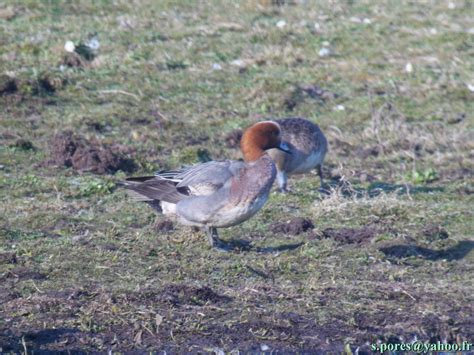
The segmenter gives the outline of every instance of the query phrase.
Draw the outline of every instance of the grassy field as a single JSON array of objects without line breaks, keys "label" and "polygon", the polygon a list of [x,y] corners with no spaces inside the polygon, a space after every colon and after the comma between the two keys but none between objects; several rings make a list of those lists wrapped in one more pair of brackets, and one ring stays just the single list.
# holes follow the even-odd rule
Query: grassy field
[{"label": "grassy field", "polygon": [[[162,350],[180,352],[250,350],[368,352],[371,343],[423,341],[474,342],[473,170],[474,166],[474,4],[470,1],[300,1],[277,4],[266,1],[221,2],[217,1],[5,1],[0,8],[0,352],[27,352],[43,350],[91,351]],[[146,205],[133,204],[116,184],[126,176],[145,174],[207,159],[240,159],[237,143],[240,130],[257,120],[301,115],[319,124],[328,137],[330,150],[324,172],[332,193],[319,194],[316,174],[290,178],[291,193],[283,195],[274,191],[262,211],[244,224],[220,231],[224,240],[251,240],[252,248],[223,254],[209,248],[204,234],[165,220]],[[78,44],[96,32],[101,46],[94,58],[64,51],[66,40]]]}]

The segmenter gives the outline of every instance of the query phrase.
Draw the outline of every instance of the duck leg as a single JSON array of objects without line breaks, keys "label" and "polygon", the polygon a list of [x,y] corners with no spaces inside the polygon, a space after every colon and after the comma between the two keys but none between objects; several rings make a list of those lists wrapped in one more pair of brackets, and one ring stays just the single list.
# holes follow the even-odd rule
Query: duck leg
[{"label": "duck leg", "polygon": [[217,230],[215,227],[211,227],[205,226],[205,228],[208,238],[209,243],[211,247],[226,251],[230,250],[229,246],[223,241],[219,238]]},{"label": "duck leg", "polygon": [[317,165],[316,170],[317,168],[317,173],[319,177],[320,181],[320,187],[323,188],[324,188],[323,175],[322,169],[322,165]]},{"label": "duck leg", "polygon": [[320,185],[319,192],[322,194],[329,195],[330,193],[330,189],[329,191],[330,186],[328,184],[328,189],[325,188],[324,179],[323,181],[322,165],[317,165],[316,169],[320,180]]},{"label": "duck leg", "polygon": [[278,170],[277,175],[277,180],[279,188],[280,193],[284,193],[288,192],[287,185],[287,180],[288,180],[286,172],[281,170]]}]

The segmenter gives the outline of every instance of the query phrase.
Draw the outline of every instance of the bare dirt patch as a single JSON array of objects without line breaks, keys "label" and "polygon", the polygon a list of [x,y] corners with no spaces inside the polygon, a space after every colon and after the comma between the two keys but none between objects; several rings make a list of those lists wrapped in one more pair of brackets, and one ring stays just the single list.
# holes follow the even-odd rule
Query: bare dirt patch
[{"label": "bare dirt patch", "polygon": [[296,217],[285,222],[275,223],[271,228],[272,233],[282,233],[290,235],[298,235],[307,231],[314,228],[314,225],[310,219],[300,217]]},{"label": "bare dirt patch", "polygon": [[25,96],[32,95],[36,95],[53,94],[57,91],[63,88],[66,83],[66,80],[60,76],[45,72],[34,78],[17,78],[6,75],[0,75],[0,96],[12,95],[18,93],[24,94]]},{"label": "bare dirt patch", "polygon": [[330,238],[336,241],[341,244],[359,244],[368,243],[372,238],[376,236],[379,232],[377,228],[372,226],[367,226],[358,229],[350,228],[338,228],[340,229],[332,228],[328,228],[322,231],[322,237],[326,238]]},{"label": "bare dirt patch", "polygon": [[18,89],[18,80],[7,75],[1,75],[0,78],[0,96],[5,95],[7,95],[15,93]]},{"label": "bare dirt patch", "polygon": [[210,288],[206,286],[202,287],[198,287],[181,284],[171,284],[164,287],[159,297],[162,302],[170,303],[174,306],[187,305],[202,305],[208,303],[216,304],[225,303],[230,301],[230,297],[219,295]]},{"label": "bare dirt patch", "polygon": [[[22,338],[29,350],[56,351],[104,351],[108,349],[119,351],[167,350],[173,352],[191,351],[196,352],[211,348],[246,351],[262,351],[262,348],[283,352],[294,351],[325,351],[340,352],[344,349],[346,338],[350,336],[352,352],[366,343],[411,341],[415,336],[422,341],[461,341],[471,336],[474,322],[470,306],[452,310],[442,318],[431,314],[421,317],[409,310],[413,307],[413,300],[409,298],[398,299],[400,310],[381,309],[370,311],[362,309],[352,313],[352,320],[334,319],[329,322],[318,322],[313,316],[291,312],[268,313],[261,310],[244,315],[231,304],[240,301],[219,294],[209,287],[201,287],[183,284],[169,284],[159,289],[143,290],[139,292],[113,294],[103,289],[80,289],[51,292],[24,298],[10,289],[2,298],[1,315],[9,319],[4,326],[0,325],[0,346],[3,351],[22,351]],[[110,323],[110,309],[123,310],[134,316]],[[339,292],[337,288],[327,288],[328,303]],[[29,324],[23,315],[38,316],[37,322]],[[432,296],[414,293],[417,299]],[[85,331],[93,323],[95,331]],[[93,318],[82,318],[87,314],[94,314]],[[45,329],[41,325],[46,323],[51,326]],[[267,286],[267,292],[272,292],[271,286]],[[79,322],[81,326],[70,326]],[[125,310],[135,310],[132,314]],[[238,312],[239,321],[235,321]]]},{"label": "bare dirt patch", "polygon": [[87,171],[99,174],[112,173],[121,170],[128,172],[133,172],[137,167],[134,161],[125,155],[128,153],[127,147],[118,145],[110,146],[102,144],[97,141],[90,141],[79,135],[75,134],[71,131],[65,131],[55,135],[51,143],[52,149],[53,162],[60,166],[72,167],[74,169],[83,172]]}]

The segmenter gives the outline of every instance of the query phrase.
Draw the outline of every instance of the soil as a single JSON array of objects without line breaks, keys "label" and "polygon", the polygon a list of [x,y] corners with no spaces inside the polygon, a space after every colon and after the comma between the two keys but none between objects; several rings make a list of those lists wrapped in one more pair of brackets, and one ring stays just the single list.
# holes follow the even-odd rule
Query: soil
[{"label": "soil", "polygon": [[[24,350],[23,341],[30,352],[65,351],[74,353],[90,351],[131,351],[142,353],[146,351],[188,352],[195,353],[217,349],[237,349],[241,351],[260,352],[264,348],[281,352],[309,351],[310,353],[343,352],[346,339],[351,338],[351,348],[353,352],[359,347],[359,353],[370,353],[366,343],[381,342],[406,342],[415,339],[433,342],[439,341],[458,342],[471,339],[474,334],[474,321],[472,305],[467,305],[462,309],[454,310],[442,318],[432,314],[421,317],[409,310],[414,306],[410,297],[400,302],[400,309],[396,313],[381,309],[374,312],[354,311],[351,320],[336,319],[328,323],[317,321],[310,315],[288,312],[269,314],[262,310],[241,316],[239,322],[226,323],[228,319],[236,319],[234,307],[226,304],[240,301],[221,294],[210,288],[183,284],[169,284],[157,290],[143,290],[139,292],[113,294],[103,289],[78,289],[31,295],[23,297],[11,290],[0,292],[1,301],[0,316],[6,321],[0,325],[0,348],[2,352],[19,352]],[[125,318],[120,322],[107,323],[110,318],[109,309],[129,306],[141,311]],[[87,322],[96,324],[94,329],[84,329],[81,319],[87,312],[89,305],[95,316]],[[38,316],[36,324],[31,322],[26,315]],[[328,296],[338,290],[328,287]],[[135,319],[139,314],[147,316],[141,320]],[[456,336],[448,329],[457,329]],[[268,292],[272,292],[270,284]]]},{"label": "soil", "polygon": [[283,233],[289,235],[298,235],[307,231],[314,228],[314,225],[310,219],[300,217],[296,217],[291,219],[286,222],[278,223],[274,224],[271,228],[272,233]]},{"label": "soil", "polygon": [[79,135],[75,134],[71,131],[65,131],[55,135],[52,140],[51,145],[53,160],[54,163],[61,166],[71,167],[76,170],[83,172],[87,171],[99,174],[113,173],[119,170],[127,172],[132,172],[138,168],[133,160],[126,156],[127,149],[118,145],[112,146],[108,146],[96,141],[90,141]]},{"label": "soil", "polygon": [[349,228],[338,228],[340,229],[332,228],[328,228],[322,231],[322,237],[326,238],[330,238],[342,244],[353,244],[355,243],[360,244],[367,243],[379,233],[378,228],[371,226],[368,226],[357,229]]},{"label": "soil", "polygon": [[7,95],[15,93],[18,89],[18,80],[7,75],[1,75],[0,78],[0,96],[5,95]]},{"label": "soil", "polygon": [[218,294],[208,287],[198,287],[181,284],[171,284],[163,288],[158,300],[162,302],[168,303],[174,306],[189,305],[203,305],[207,303],[216,304],[225,303],[231,301],[230,297],[224,296]]},{"label": "soil", "polygon": [[83,68],[87,66],[87,61],[82,57],[78,54],[74,52],[70,53],[67,53],[63,56],[61,64],[70,67]]},{"label": "soil", "polygon": [[27,78],[16,78],[5,75],[0,75],[0,96],[4,96],[16,94],[20,92],[28,96],[27,93],[34,95],[54,94],[58,90],[64,87],[66,83],[64,79],[46,72],[40,74],[38,78],[31,79]]}]

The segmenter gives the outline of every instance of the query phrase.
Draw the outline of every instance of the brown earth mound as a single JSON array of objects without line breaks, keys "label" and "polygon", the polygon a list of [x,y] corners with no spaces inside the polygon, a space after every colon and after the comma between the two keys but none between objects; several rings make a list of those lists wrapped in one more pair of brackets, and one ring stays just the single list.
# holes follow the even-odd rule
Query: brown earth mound
[{"label": "brown earth mound", "polygon": [[291,235],[298,235],[305,232],[310,229],[313,229],[314,227],[313,223],[308,219],[300,217],[296,217],[286,222],[278,223],[272,226],[270,230],[274,233],[283,233]]},{"label": "brown earth mound", "polygon": [[88,141],[83,137],[75,134],[71,131],[65,131],[55,135],[52,141],[51,147],[53,160],[55,164],[62,166],[71,167],[79,171],[83,172],[87,171],[99,174],[113,173],[119,170],[130,172],[134,171],[137,167],[133,160],[125,156],[128,148],[118,145],[110,146],[104,145],[96,141]]}]

